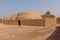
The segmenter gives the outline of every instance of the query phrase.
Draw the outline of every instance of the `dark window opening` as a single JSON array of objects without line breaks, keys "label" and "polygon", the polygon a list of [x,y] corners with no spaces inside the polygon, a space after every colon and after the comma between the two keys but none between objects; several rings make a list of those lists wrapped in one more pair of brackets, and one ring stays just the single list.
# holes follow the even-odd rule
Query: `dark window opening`
[{"label": "dark window opening", "polygon": [[18,25],[21,25],[20,20],[18,20]]}]

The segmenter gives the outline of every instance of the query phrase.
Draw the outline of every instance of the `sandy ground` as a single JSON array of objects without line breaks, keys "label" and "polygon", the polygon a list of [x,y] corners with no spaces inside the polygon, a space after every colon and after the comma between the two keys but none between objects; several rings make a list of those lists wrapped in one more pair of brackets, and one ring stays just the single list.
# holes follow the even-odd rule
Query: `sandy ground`
[{"label": "sandy ground", "polygon": [[18,26],[12,25],[14,26],[10,25],[6,25],[0,24],[0,40],[45,40],[53,33],[55,29],[53,28],[49,28],[47,27],[48,28],[42,27],[30,26]]}]

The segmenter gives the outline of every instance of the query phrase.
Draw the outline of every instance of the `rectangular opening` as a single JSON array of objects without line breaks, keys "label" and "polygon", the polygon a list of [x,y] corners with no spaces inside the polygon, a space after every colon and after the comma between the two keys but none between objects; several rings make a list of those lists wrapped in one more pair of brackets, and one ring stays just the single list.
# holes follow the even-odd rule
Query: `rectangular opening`
[{"label": "rectangular opening", "polygon": [[18,25],[21,25],[20,20],[18,20]]}]

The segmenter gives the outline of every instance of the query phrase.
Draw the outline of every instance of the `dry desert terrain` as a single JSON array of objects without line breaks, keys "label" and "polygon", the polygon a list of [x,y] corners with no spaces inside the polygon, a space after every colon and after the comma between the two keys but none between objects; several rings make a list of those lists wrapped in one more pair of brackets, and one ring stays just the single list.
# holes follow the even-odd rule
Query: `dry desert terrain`
[{"label": "dry desert terrain", "polygon": [[[4,25],[4,24],[0,24],[0,40],[53,40],[53,39],[55,36],[53,36],[53,38],[50,38],[51,35],[55,32],[56,28],[55,27],[24,26],[24,25],[21,25],[21,26],[16,26],[16,25],[13,25],[13,26],[12,25]],[[56,35],[56,34],[55,35]],[[55,39],[54,39],[55,40]],[[57,39],[56,40],[57,40]]]}]

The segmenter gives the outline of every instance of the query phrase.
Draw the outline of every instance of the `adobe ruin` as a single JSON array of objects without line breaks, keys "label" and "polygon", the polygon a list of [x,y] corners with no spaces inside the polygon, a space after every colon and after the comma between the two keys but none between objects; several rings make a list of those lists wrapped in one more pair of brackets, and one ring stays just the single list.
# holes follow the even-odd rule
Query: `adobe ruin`
[{"label": "adobe ruin", "polygon": [[37,12],[21,12],[16,15],[14,13],[11,17],[11,18],[6,17],[6,16],[2,19],[0,19],[0,23],[2,23],[8,25],[21,25],[34,26],[56,26],[57,21],[55,20],[57,20],[56,16],[52,15],[49,11],[47,12],[45,12],[47,13],[43,15],[39,15],[41,14]]}]

